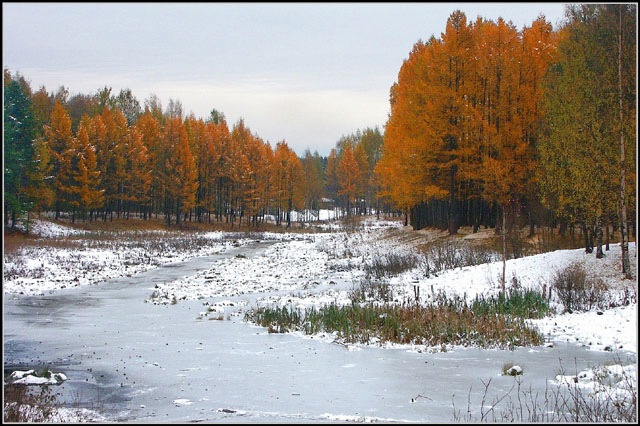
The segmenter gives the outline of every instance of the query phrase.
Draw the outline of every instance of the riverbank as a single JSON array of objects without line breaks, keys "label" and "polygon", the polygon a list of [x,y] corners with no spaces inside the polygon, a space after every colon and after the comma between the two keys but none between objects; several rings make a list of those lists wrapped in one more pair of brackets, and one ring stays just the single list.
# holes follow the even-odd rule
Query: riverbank
[{"label": "riverbank", "polygon": [[[5,353],[10,354],[11,370],[27,370],[39,362],[59,366],[70,379],[59,387],[67,392],[82,390],[88,398],[97,394],[128,395],[130,402],[116,399],[110,407],[110,419],[159,421],[165,418],[175,421],[252,419],[358,421],[369,419],[392,419],[398,421],[450,421],[451,395],[428,395],[438,401],[439,408],[416,405],[411,399],[428,391],[423,387],[435,377],[451,382],[456,377],[456,393],[462,398],[471,384],[494,377],[498,392],[508,389],[508,379],[501,374],[503,364],[514,361],[524,366],[526,379],[539,388],[545,379],[556,380],[559,359],[578,359],[576,375],[602,363],[616,364],[615,355],[623,354],[622,364],[634,363],[637,352],[637,302],[599,311],[563,313],[556,300],[557,314],[532,322],[552,345],[508,351],[455,347],[434,351],[423,345],[344,344],[336,335],[275,334],[242,321],[242,312],[261,306],[293,306],[301,308],[333,303],[349,305],[360,285],[387,270],[378,266],[396,255],[410,257],[421,240],[397,221],[380,221],[370,218],[346,230],[341,227],[331,232],[230,234],[208,233],[121,232],[95,239],[56,228],[57,238],[44,238],[38,251],[15,251],[5,258],[5,270],[13,271],[5,288]],[[457,296],[496,293],[496,275],[502,263],[494,261],[427,273],[422,262],[408,263],[406,270],[382,278],[391,289],[387,297],[400,303],[408,298],[426,304],[439,290]],[[582,262],[591,275],[602,277],[617,295],[633,284],[616,273],[620,246],[613,245],[603,261],[580,250],[563,250],[507,261],[508,277],[515,273],[522,288],[537,288],[571,262]],[[85,266],[94,262],[95,282],[87,279],[62,289],[77,272],[84,258]],[[357,404],[335,406],[335,398],[353,399],[353,394],[330,386],[328,379],[357,388]],[[27,277],[32,286],[20,284],[20,270],[40,276]],[[135,271],[132,259],[156,259]],[[484,367],[473,371],[463,366],[465,357]],[[632,263],[637,270],[636,245],[632,245]],[[328,396],[314,394],[314,389],[330,389]],[[380,395],[376,384],[384,383],[387,391]],[[291,408],[305,395],[298,412]],[[220,396],[232,386],[235,391],[228,397]],[[280,383],[276,388],[266,389],[269,383]],[[270,397],[266,401],[255,389]],[[142,241],[155,241],[147,247]],[[407,369],[407,376],[396,372]]]}]

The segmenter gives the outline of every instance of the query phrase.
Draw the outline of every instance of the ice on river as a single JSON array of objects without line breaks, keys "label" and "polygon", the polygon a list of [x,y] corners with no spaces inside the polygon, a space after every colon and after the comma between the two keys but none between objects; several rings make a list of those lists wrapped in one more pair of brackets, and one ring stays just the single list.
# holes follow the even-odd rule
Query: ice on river
[{"label": "ice on river", "polygon": [[[16,296],[9,321],[12,341],[29,341],[41,326],[42,354],[38,345],[30,357],[60,356],[69,365],[70,354],[81,360],[70,381],[74,386],[85,381],[85,369],[100,366],[118,393],[122,389],[135,407],[120,418],[159,421],[160,409],[171,421],[266,419],[338,421],[421,421],[422,411],[432,409],[426,400],[411,404],[411,399],[433,387],[434,376],[465,393],[469,386],[464,374],[496,375],[511,353],[488,351],[487,359],[479,359],[480,349],[449,348],[445,354],[425,353],[424,348],[394,345],[334,345],[336,335],[303,336],[299,333],[270,336],[265,329],[228,318],[228,314],[268,303],[301,307],[332,303],[350,303],[349,292],[366,277],[365,267],[375,256],[412,251],[396,238],[386,238],[401,230],[401,222],[366,220],[358,232],[335,231],[304,234],[262,234],[251,239],[270,242],[255,250],[247,248],[250,240],[238,243],[226,240],[220,232],[196,236],[204,246],[184,244],[185,250],[168,253],[141,245],[124,254],[121,246],[93,248],[87,243],[75,249],[60,247],[32,248],[4,258],[5,274],[4,290],[6,294],[47,295],[43,303],[53,305],[55,309],[40,308],[37,297]],[[538,372],[561,382],[549,365],[531,365],[542,356],[549,364],[559,350],[589,354],[599,362],[615,351],[637,354],[637,301],[628,305],[597,312],[572,312],[532,321],[555,345],[518,351],[517,360],[524,370],[522,377],[531,378]],[[523,288],[538,288],[551,280],[555,272],[576,261],[581,262],[591,275],[601,277],[615,293],[636,284],[619,275],[620,247],[618,243],[599,261],[581,249],[559,251],[507,261],[507,276],[515,274]],[[398,297],[413,297],[415,287],[420,289],[420,303],[428,303],[431,292],[472,296],[496,293],[500,261],[445,271],[427,278],[418,267],[388,280]],[[332,398],[332,394],[344,396],[345,385],[361,395],[356,401]],[[580,382],[600,376],[585,366],[578,373]],[[442,396],[440,412],[450,413],[451,395]],[[630,245],[634,277],[638,277],[636,245]],[[620,364],[609,364],[614,377],[616,365],[635,378],[638,372]],[[98,284],[111,278],[110,284],[83,290],[83,284]],[[66,294],[83,299],[66,307]],[[160,266],[187,260],[171,269]],[[473,359],[474,371],[467,369],[468,359]],[[23,302],[30,315],[20,315]],[[22,321],[29,321],[29,333],[24,330]],[[51,337],[51,327],[57,326],[56,337]],[[154,263],[137,263],[153,257]],[[221,254],[204,261],[202,256]],[[224,321],[201,321],[205,318]]]}]

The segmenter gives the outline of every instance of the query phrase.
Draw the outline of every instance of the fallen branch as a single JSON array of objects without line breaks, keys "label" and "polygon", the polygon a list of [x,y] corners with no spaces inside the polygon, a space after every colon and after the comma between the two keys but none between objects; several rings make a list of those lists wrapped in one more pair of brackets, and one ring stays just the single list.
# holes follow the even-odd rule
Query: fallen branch
[{"label": "fallen branch", "polygon": [[412,404],[414,402],[419,398],[424,398],[429,400],[430,401],[434,401],[430,397],[419,394],[416,397],[412,398],[411,399]]}]

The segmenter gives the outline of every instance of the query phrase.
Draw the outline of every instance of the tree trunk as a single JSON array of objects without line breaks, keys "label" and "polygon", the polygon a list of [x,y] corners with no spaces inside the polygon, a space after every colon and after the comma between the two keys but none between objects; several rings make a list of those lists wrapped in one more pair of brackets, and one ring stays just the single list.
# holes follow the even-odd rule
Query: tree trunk
[{"label": "tree trunk", "polygon": [[593,249],[591,243],[590,245],[589,231],[587,226],[583,223],[582,226],[582,230],[584,238],[585,250],[586,253],[592,253]]},{"label": "tree trunk", "polygon": [[505,215],[506,209],[503,209],[502,214],[502,258],[503,262],[502,275],[502,292],[504,295],[505,291],[506,271],[506,222]]},{"label": "tree trunk", "polygon": [[600,259],[604,257],[604,255],[602,247],[603,233],[602,228],[600,224],[600,219],[598,219],[596,223],[595,234],[596,232],[596,244],[597,248],[596,253],[596,258]]},{"label": "tree trunk", "polygon": [[620,137],[620,154],[621,176],[620,204],[621,206],[621,239],[622,261],[622,272],[629,277],[630,274],[630,264],[628,248],[628,243],[629,237],[628,232],[628,228],[624,229],[627,223],[625,196],[626,190],[625,183],[625,177],[626,173],[625,166],[625,148],[624,144],[623,111],[622,80],[622,12],[623,4],[619,5],[620,16],[619,17],[619,40],[618,47],[619,53],[618,57],[619,61],[618,66],[619,103]]},{"label": "tree trunk", "polygon": [[565,236],[567,228],[567,224],[565,220],[563,220],[560,222],[559,229],[559,235],[563,237]]},{"label": "tree trunk", "polygon": [[528,238],[532,238],[535,234],[535,225],[534,221],[530,218],[530,224],[529,222],[530,228]]}]

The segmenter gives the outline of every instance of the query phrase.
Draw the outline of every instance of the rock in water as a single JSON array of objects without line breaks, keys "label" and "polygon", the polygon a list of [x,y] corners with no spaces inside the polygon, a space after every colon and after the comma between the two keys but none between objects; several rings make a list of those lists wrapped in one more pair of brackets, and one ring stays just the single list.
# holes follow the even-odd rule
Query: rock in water
[{"label": "rock in water", "polygon": [[506,374],[511,376],[515,376],[523,374],[523,371],[521,367],[517,365],[515,365],[511,367],[506,371]]}]

